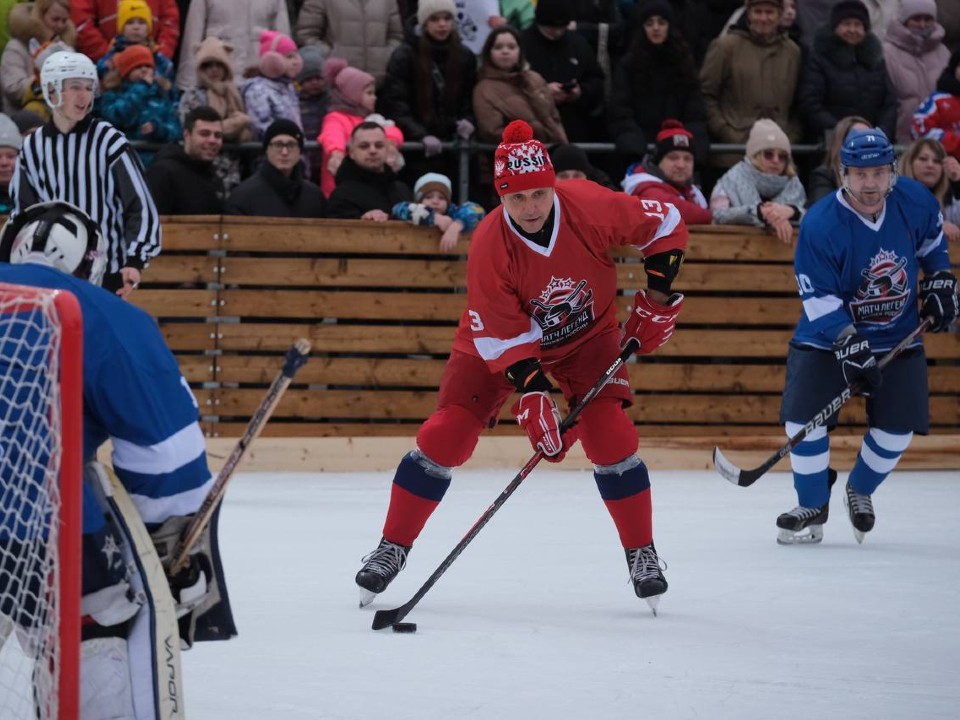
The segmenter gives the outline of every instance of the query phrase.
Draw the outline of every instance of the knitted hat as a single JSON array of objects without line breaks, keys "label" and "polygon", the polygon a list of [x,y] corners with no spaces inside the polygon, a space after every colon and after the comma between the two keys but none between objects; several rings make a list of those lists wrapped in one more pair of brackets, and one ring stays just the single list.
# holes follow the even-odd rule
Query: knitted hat
[{"label": "knitted hat", "polygon": [[540,187],[553,187],[555,183],[555,172],[549,154],[541,142],[534,139],[532,127],[522,120],[515,120],[508,124],[502,134],[502,141],[495,150],[494,167],[494,182],[499,196]]},{"label": "knitted hat", "polygon": [[317,45],[309,45],[300,49],[300,55],[303,62],[303,66],[296,78],[297,83],[302,83],[309,79],[323,76],[324,66],[324,56],[321,48]]},{"label": "knitted hat", "polygon": [[122,34],[124,28],[128,21],[134,18],[138,18],[144,20],[147,26],[149,36],[153,34],[153,18],[152,11],[147,3],[143,0],[121,0],[117,6],[117,33]]},{"label": "knitted hat", "polygon": [[421,0],[418,6],[417,13],[417,22],[422,27],[432,15],[440,13],[449,13],[453,18],[457,18],[457,9],[453,0]]},{"label": "knitted hat", "polygon": [[21,134],[13,120],[5,114],[0,113],[0,147],[8,147],[16,149],[18,152],[21,147],[22,143]]},{"label": "knitted hat", "polygon": [[842,0],[832,8],[830,16],[830,26],[833,30],[843,21],[849,19],[855,19],[860,20],[866,31],[870,32],[870,19],[868,11],[865,5],[859,0]]},{"label": "knitted hat", "polygon": [[555,173],[573,170],[580,171],[589,176],[593,171],[592,167],[585,151],[577,145],[571,144],[564,144],[553,148],[551,156]]},{"label": "knitted hat", "polygon": [[773,120],[765,119],[759,119],[752,125],[746,145],[746,157],[751,158],[761,151],[769,149],[779,149],[784,151],[789,155],[791,151],[790,141],[785,133]]},{"label": "knitted hat", "polygon": [[437,173],[432,172],[422,175],[416,182],[414,188],[415,201],[420,202],[427,193],[433,191],[440,191],[449,203],[452,197],[452,184],[450,180],[447,176]]},{"label": "knitted hat", "polygon": [[571,0],[539,0],[536,7],[535,14],[535,20],[536,24],[546,27],[566,27],[574,18],[574,9]]},{"label": "knitted hat", "polygon": [[937,18],[937,5],[935,0],[902,0],[898,16],[899,22],[904,23],[910,18],[916,16],[929,16],[936,20]]},{"label": "knitted hat", "polygon": [[637,13],[637,24],[642,25],[651,17],[658,16],[664,19],[672,25],[675,21],[674,12],[672,7],[668,0],[647,0],[639,9]]},{"label": "knitted hat", "polygon": [[[289,73],[291,77],[295,77],[299,72],[299,66],[300,60],[297,46],[291,38],[279,32],[270,30],[265,30],[260,32],[259,41],[259,69],[262,75],[270,79],[277,79]],[[287,58],[292,53],[297,53],[296,73],[292,71]]]},{"label": "knitted hat", "polygon": [[[259,54],[261,57],[270,51],[274,51],[285,56],[298,50],[295,42],[288,36],[273,30],[265,30],[260,32],[259,41]],[[276,43],[274,47],[274,39],[276,39]]]},{"label": "knitted hat", "polygon": [[656,150],[654,156],[654,162],[658,164],[667,153],[678,150],[693,154],[692,142],[694,137],[691,132],[687,130],[679,120],[671,119],[665,119],[662,124],[660,132],[656,136]]},{"label": "knitted hat", "polygon": [[119,72],[121,76],[125,78],[136,68],[143,66],[155,67],[155,62],[153,54],[146,46],[138,44],[131,44],[122,51],[115,54],[112,59],[112,64]]},{"label": "knitted hat", "polygon": [[355,67],[350,67],[345,59],[334,57],[327,59],[323,66],[323,74],[327,81],[329,87],[336,88],[344,98],[359,105],[365,88],[371,84],[375,84],[374,76]]},{"label": "knitted hat", "polygon": [[281,118],[273,121],[268,127],[263,138],[263,147],[265,151],[272,139],[279,135],[287,135],[292,137],[297,141],[301,151],[304,146],[304,135],[302,129],[294,122],[285,118]]}]

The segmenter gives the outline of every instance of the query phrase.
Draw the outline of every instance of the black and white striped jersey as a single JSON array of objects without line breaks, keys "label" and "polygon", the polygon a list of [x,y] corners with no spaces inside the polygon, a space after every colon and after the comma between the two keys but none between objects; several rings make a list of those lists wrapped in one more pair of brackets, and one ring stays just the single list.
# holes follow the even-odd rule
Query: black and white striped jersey
[{"label": "black and white striped jersey", "polygon": [[157,211],[144,177],[140,162],[123,133],[105,121],[89,116],[68,133],[61,133],[51,121],[24,139],[10,188],[13,205],[11,217],[35,203],[59,200],[71,203],[88,213],[100,227],[108,249],[108,273],[117,273],[123,267],[143,268],[161,251],[161,229]]}]

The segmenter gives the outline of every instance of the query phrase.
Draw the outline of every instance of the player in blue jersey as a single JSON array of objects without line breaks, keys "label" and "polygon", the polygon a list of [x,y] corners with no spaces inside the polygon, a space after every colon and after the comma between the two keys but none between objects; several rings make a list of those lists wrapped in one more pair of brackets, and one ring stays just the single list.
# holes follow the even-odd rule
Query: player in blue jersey
[{"label": "player in blue jersey", "polygon": [[[813,206],[801,226],[795,257],[795,272],[804,309],[789,348],[780,418],[791,437],[850,382],[863,381],[867,387],[868,429],[846,486],[845,501],[858,543],[875,524],[872,494],[895,467],[915,433],[926,434],[930,425],[926,359],[920,338],[880,373],[876,356],[890,350],[919,326],[921,316],[933,319],[931,331],[945,331],[958,314],[957,279],[952,273],[938,203],[924,186],[908,178],[896,178],[894,148],[880,129],[853,130],[844,141],[840,155],[842,187]],[[828,517],[830,488],[837,475],[829,467],[829,441],[826,427],[812,432],[790,453],[798,506],[778,517],[779,543],[819,542]]]},{"label": "player in blue jersey", "polygon": [[[33,205],[8,223],[0,237],[0,282],[70,291],[79,301],[83,323],[83,441],[85,462],[83,516],[83,625],[81,701],[81,720],[113,719],[156,720],[182,712],[182,701],[163,674],[181,644],[189,646],[193,640],[226,639],[235,634],[218,554],[215,520],[186,569],[174,578],[166,578],[161,570],[148,578],[147,553],[162,562],[213,484],[207,462],[196,402],[152,316],[98,286],[105,267],[104,245],[97,224],[78,208],[62,201]],[[109,476],[94,462],[97,450],[108,439],[112,441],[112,468],[129,497],[127,515],[116,508],[106,487]],[[166,594],[173,646],[163,647],[159,595]],[[146,528],[138,546],[134,527]]]}]

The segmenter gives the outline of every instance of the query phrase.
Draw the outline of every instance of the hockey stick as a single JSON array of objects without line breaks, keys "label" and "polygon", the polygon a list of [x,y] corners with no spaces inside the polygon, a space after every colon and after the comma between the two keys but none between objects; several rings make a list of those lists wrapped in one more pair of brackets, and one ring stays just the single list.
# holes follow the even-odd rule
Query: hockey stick
[{"label": "hockey stick", "polygon": [[[732,483],[741,487],[746,487],[751,485],[774,466],[812,432],[826,423],[852,397],[863,390],[864,382],[858,381],[848,385],[821,410],[798,432],[760,466],[749,470],[742,470],[729,461],[718,447],[714,447],[713,458],[714,465],[719,474]],[[879,361],[878,366],[881,371],[911,343],[929,327],[933,320],[927,318],[913,331]]]},{"label": "hockey stick", "polygon": [[[543,452],[538,450],[536,454],[532,456],[498,497],[473,525],[467,533],[408,602],[398,608],[386,610],[379,610],[375,613],[371,629],[380,630],[400,622],[418,603],[482,529],[544,457]],[[560,425],[561,434],[567,431],[574,423],[582,411],[600,392],[613,376],[639,347],[639,342],[634,338],[630,338],[623,347],[619,355],[577,405],[570,412]]]},{"label": "hockey stick", "polygon": [[273,381],[265,396],[246,427],[245,431],[220,471],[216,480],[199,508],[183,531],[172,553],[167,572],[171,577],[185,566],[190,552],[205,530],[224,495],[228,483],[251,443],[258,437],[298,370],[306,363],[311,346],[307,339],[298,339],[287,352],[283,367]]}]

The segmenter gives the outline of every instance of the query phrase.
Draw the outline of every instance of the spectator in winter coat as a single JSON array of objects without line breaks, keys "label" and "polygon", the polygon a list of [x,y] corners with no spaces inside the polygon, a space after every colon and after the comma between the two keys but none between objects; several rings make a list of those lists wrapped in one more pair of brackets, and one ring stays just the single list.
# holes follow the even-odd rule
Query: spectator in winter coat
[{"label": "spectator in winter coat", "polygon": [[430,160],[442,152],[442,143],[456,138],[469,139],[475,130],[471,101],[473,89],[476,83],[476,57],[460,41],[455,29],[454,18],[457,11],[453,0],[421,0],[417,12],[420,35],[412,35],[392,53],[387,67],[386,80],[378,99],[378,109],[381,114],[395,121],[407,140],[423,142],[426,161],[412,160],[418,172],[456,168],[456,157]]},{"label": "spectator in winter coat", "polygon": [[[373,75],[346,65],[346,61],[341,58],[329,58],[324,65],[324,75],[330,88],[331,100],[329,110],[324,119],[318,141],[322,148],[321,188],[328,198],[336,185],[335,178],[341,164],[346,156],[347,148],[353,129],[370,117],[375,108],[377,94]],[[396,173],[402,166],[402,158],[399,154],[399,148],[404,142],[403,134],[392,121],[385,120],[383,124],[387,142],[387,163]]]},{"label": "spectator in winter coat", "polygon": [[[318,44],[300,48],[302,67],[295,80],[299,101],[302,127],[306,138],[317,138],[321,131],[324,118],[329,110],[330,102],[330,92],[323,74],[324,56]],[[314,148],[305,150],[305,159],[308,170],[308,179],[319,182],[322,156],[320,149]]]},{"label": "spectator in winter coat", "polygon": [[833,131],[829,133],[828,147],[823,163],[812,170],[806,187],[807,191],[807,208],[811,207],[815,202],[825,196],[835,193],[842,185],[842,179],[840,173],[840,153],[844,140],[851,130],[868,129],[872,127],[868,120],[856,115],[843,117],[837,124]]},{"label": "spectator in winter coat", "polygon": [[757,121],[752,128],[746,144],[746,155],[743,160],[725,173],[713,188],[710,200],[710,208],[717,224],[750,225],[770,228],[783,243],[790,243],[793,235],[793,224],[799,224],[804,212],[806,196],[792,160],[790,142],[783,130],[770,120],[763,119]]},{"label": "spectator in winter coat", "polygon": [[[830,14],[833,8],[840,0],[799,0],[797,11],[797,20],[801,28],[802,35],[808,42],[808,46],[821,28],[829,22]],[[868,12],[870,24],[875,30],[879,40],[884,40],[884,34],[889,23],[896,15],[900,0],[862,0]],[[942,0],[951,4],[954,0]]]},{"label": "spectator in winter coat", "polygon": [[577,179],[586,179],[612,190],[618,190],[607,174],[591,164],[585,151],[577,145],[568,144],[556,146],[549,151],[557,181]]},{"label": "spectator in winter coat", "polygon": [[270,124],[263,136],[263,143],[266,159],[252,176],[243,182],[231,192],[224,211],[228,214],[252,216],[318,218],[325,216],[325,200],[319,186],[303,178],[302,152],[304,145],[304,135],[299,126],[288,119],[279,119]]},{"label": "spectator in winter coat", "polygon": [[384,78],[388,61],[394,50],[400,46],[403,39],[403,25],[396,0],[306,0],[301,8],[296,27],[296,38],[301,46],[318,45],[326,58],[333,56],[344,58],[350,66],[366,72],[374,76],[379,87]]},{"label": "spectator in winter coat", "polygon": [[[195,48],[192,56],[197,66],[195,77],[197,85],[184,90],[179,103],[178,114],[182,124],[192,109],[204,106],[214,109],[222,119],[223,141],[230,143],[244,143],[254,138],[249,116],[233,73],[231,57],[233,47],[214,36],[205,39]],[[217,154],[213,163],[227,193],[240,183],[241,165],[239,151],[227,150]]]},{"label": "spectator in winter coat", "polygon": [[935,90],[938,77],[949,61],[950,51],[943,43],[945,33],[943,27],[936,22],[937,10],[935,0],[902,0],[899,15],[890,21],[883,47],[887,72],[896,91],[899,105],[896,130],[896,143],[908,144],[912,137],[911,130],[913,114],[924,100]]},{"label": "spectator in winter coat", "polygon": [[656,137],[656,150],[651,160],[629,167],[622,183],[624,192],[642,199],[650,199],[674,205],[687,225],[709,225],[713,218],[706,199],[701,190],[694,182],[695,161],[694,156],[694,136],[678,121],[669,119],[664,122],[661,130]]},{"label": "spectator in winter coat", "polygon": [[158,211],[162,215],[218,215],[223,213],[225,194],[224,186],[214,164],[222,148],[224,135],[223,122],[218,112],[209,106],[197,106],[186,115],[183,127],[183,145],[171,143],[161,148],[145,176]]},{"label": "spectator in winter coat", "polygon": [[582,36],[568,29],[574,18],[572,0],[538,0],[535,25],[524,31],[521,36],[521,46],[531,68],[545,79],[558,109],[563,126],[570,142],[590,142],[604,139],[603,124],[604,73],[596,58],[596,53]]},{"label": "spectator in winter coat", "polygon": [[22,144],[22,137],[15,123],[6,114],[0,114],[0,215],[7,215],[13,207],[9,191],[10,184],[16,167],[17,155]]},{"label": "spectator in winter coat", "polygon": [[451,252],[457,247],[461,232],[472,232],[485,215],[484,209],[475,203],[467,202],[461,205],[452,204],[452,184],[449,178],[437,173],[427,173],[419,178],[414,187],[414,202],[400,202],[393,207],[391,213],[392,218],[425,227],[436,227],[442,231],[439,248],[443,252]]},{"label": "spectator in winter coat", "polygon": [[899,169],[900,174],[916,180],[928,188],[936,198],[943,213],[943,232],[951,242],[960,242],[960,199],[957,199],[960,191],[960,161],[949,155],[938,141],[931,138],[920,138],[908,146],[901,157]]},{"label": "spectator in winter coat", "polygon": [[[155,76],[153,53],[144,45],[131,45],[114,56],[111,69],[103,81],[104,92],[97,102],[97,115],[108,121],[132,140],[143,140],[156,143],[166,143],[178,140],[182,132],[177,113],[177,104],[171,82],[165,78]],[[154,157],[154,151],[139,151],[144,166],[148,166]]]},{"label": "spectator in winter coat", "polygon": [[174,79],[174,66],[171,58],[163,54],[158,43],[152,38],[152,26],[153,22],[151,9],[144,0],[121,0],[118,5],[117,14],[117,34],[110,42],[107,52],[97,62],[97,69],[101,78],[105,77],[112,64],[113,56],[133,44],[144,45],[154,53],[155,74],[168,80],[172,83]]},{"label": "spectator in winter coat", "polygon": [[[729,33],[714,40],[709,47],[701,72],[702,90],[707,110],[708,129],[712,140],[723,143],[745,143],[756,120],[763,118],[769,119],[785,130],[791,142],[799,142],[802,138],[802,127],[793,107],[801,67],[801,50],[781,29],[782,0],[746,0],[746,12]],[[727,167],[737,159],[730,156],[716,156],[710,162],[719,167]]]},{"label": "spectator in winter coat", "polygon": [[193,0],[189,5],[185,21],[176,81],[178,88],[185,89],[196,84],[194,76],[196,65],[193,58],[193,49],[205,38],[213,36],[234,47],[231,57],[233,74],[237,78],[245,77],[248,70],[257,71],[259,57],[260,33],[264,30],[272,30],[290,36],[291,28],[285,0]]},{"label": "spectator in winter coat", "polygon": [[860,0],[841,0],[832,10],[830,23],[819,31],[805,60],[798,96],[800,107],[805,115],[809,129],[819,138],[828,130],[832,130],[841,117],[856,114],[865,117],[889,137],[893,137],[896,130],[898,104],[896,92],[888,75],[881,42],[870,30],[870,19],[866,8]]},{"label": "spectator in winter coat", "polygon": [[43,53],[43,48],[58,41],[69,50],[76,45],[76,29],[70,19],[70,0],[37,0],[32,3],[19,3],[10,8],[7,18],[10,36],[0,58],[0,82],[3,111],[8,114],[24,108],[33,99],[38,105],[31,109],[49,117],[39,87],[39,69],[48,53]]},{"label": "spectator in winter coat", "polygon": [[630,50],[618,62],[614,71],[612,95],[608,112],[610,134],[623,161],[630,163],[642,160],[647,153],[647,145],[659,132],[664,121],[669,118],[679,120],[694,137],[693,151],[699,164],[706,162],[709,145],[706,123],[706,108],[693,55],[675,27],[672,7],[667,0],[648,0],[634,15],[637,27]]},{"label": "spectator in winter coat", "polygon": [[394,206],[400,202],[414,200],[410,187],[400,181],[386,163],[387,147],[388,143],[382,126],[374,122],[364,121],[354,128],[348,148],[348,155],[341,164],[336,177],[337,184],[328,201],[327,216],[331,218],[360,219],[381,222],[387,221]]},{"label": "spectator in winter coat", "polygon": [[[119,3],[115,0],[72,0],[71,16],[77,28],[78,36],[76,49],[89,57],[96,62],[106,54],[112,41],[118,32],[118,28],[123,27],[120,8],[124,0]],[[167,59],[175,58],[180,38],[180,18],[177,0],[144,0],[149,7],[152,16],[151,31],[151,38],[159,46],[159,50]],[[193,4],[204,5],[202,1]]]},{"label": "spectator in winter coat", "polygon": [[244,84],[241,91],[255,139],[261,139],[272,122],[277,119],[288,119],[301,128],[299,101],[293,82],[302,68],[302,62],[297,48],[291,37],[272,31],[262,31],[260,35],[259,75],[252,78]]},{"label": "spectator in winter coat", "polygon": [[929,96],[917,110],[913,119],[913,136],[918,137],[928,137],[938,140],[944,147],[949,155],[960,159],[960,50],[953,52],[946,67],[938,79],[936,91]]},{"label": "spectator in winter coat", "polygon": [[479,78],[473,92],[473,108],[477,121],[477,138],[483,142],[498,143],[507,124],[516,119],[525,120],[533,129],[535,138],[545,143],[567,143],[567,137],[551,92],[542,76],[529,67],[520,44],[520,33],[514,28],[506,25],[490,31],[481,52]]}]

